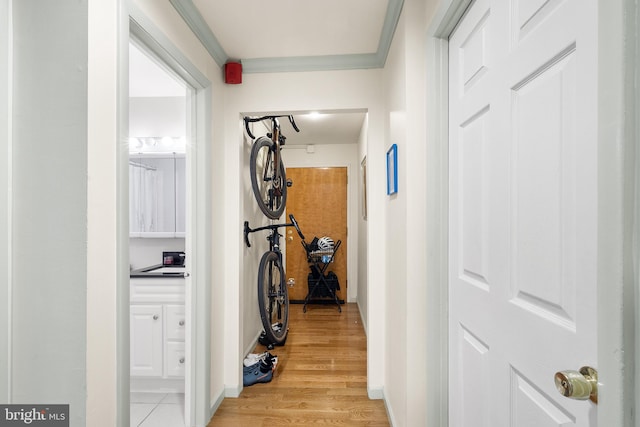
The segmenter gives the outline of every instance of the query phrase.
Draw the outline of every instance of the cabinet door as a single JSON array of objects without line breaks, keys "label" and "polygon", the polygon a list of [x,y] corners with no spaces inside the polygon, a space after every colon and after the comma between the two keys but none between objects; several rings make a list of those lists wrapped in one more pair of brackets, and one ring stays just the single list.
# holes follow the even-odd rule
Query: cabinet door
[{"label": "cabinet door", "polygon": [[163,342],[162,309],[162,305],[131,305],[130,310],[130,372],[131,376],[162,376],[163,362]]},{"label": "cabinet door", "polygon": [[175,213],[176,233],[179,237],[184,235],[186,231],[186,193],[187,189],[186,182],[186,160],[184,156],[176,155],[175,162]]},{"label": "cabinet door", "polygon": [[175,222],[176,218],[175,209],[175,158],[171,157],[162,157],[146,155],[132,155],[129,162],[130,188],[130,233],[175,233]]}]

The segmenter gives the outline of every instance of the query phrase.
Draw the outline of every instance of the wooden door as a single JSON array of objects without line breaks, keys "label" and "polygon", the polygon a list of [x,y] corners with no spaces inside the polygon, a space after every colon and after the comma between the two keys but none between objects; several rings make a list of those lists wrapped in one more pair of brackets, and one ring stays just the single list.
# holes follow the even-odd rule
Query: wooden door
[{"label": "wooden door", "polygon": [[589,401],[575,401],[565,398],[555,389],[554,374],[562,370],[577,370],[587,364],[597,369],[597,312],[596,308],[597,250],[597,131],[594,118],[597,114],[597,75],[593,69],[597,52],[593,29],[597,26],[594,0],[534,1],[475,0],[451,37],[449,48],[450,197],[449,248],[450,426],[596,426],[597,405]]},{"label": "wooden door", "polygon": [[[342,243],[336,253],[334,261],[326,270],[335,272],[338,277],[340,289],[337,293],[338,297],[341,301],[346,299],[347,275],[347,167],[317,168],[286,168],[287,178],[292,180],[293,184],[288,190],[287,203],[287,214],[293,214],[298,222],[307,242],[311,242],[314,237],[330,236],[336,243],[340,239]],[[295,279],[295,285],[289,288],[289,297],[292,302],[299,302],[304,300],[308,292],[307,280],[310,270],[305,251],[302,246],[299,237],[293,228],[287,228],[286,235],[286,280]]]}]

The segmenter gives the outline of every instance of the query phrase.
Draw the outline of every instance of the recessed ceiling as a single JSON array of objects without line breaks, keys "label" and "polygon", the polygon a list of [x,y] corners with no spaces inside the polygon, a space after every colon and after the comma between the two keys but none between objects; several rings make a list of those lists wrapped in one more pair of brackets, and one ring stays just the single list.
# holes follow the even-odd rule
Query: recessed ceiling
[{"label": "recessed ceiling", "polygon": [[370,68],[383,68],[404,0],[269,0],[169,0],[220,67],[229,60],[240,60],[244,73]]},{"label": "recessed ceiling", "polygon": [[296,123],[300,129],[300,133],[297,133],[289,131],[287,135],[287,144],[296,145],[349,144],[354,144],[358,142],[362,127],[366,114],[367,113],[359,111],[357,112],[331,112],[308,114],[301,114],[295,116]]},{"label": "recessed ceiling", "polygon": [[202,15],[229,57],[240,59],[311,56],[328,55],[340,55],[376,52],[386,11],[388,0],[325,0],[321,1],[297,0],[273,0],[268,2],[252,0],[194,0],[193,3]]},{"label": "recessed ceiling", "polygon": [[[280,119],[282,134],[286,136],[285,148],[291,146],[298,145],[354,144],[358,143],[359,138],[366,115],[366,111],[359,110],[355,111],[336,111],[314,112],[262,112],[248,115],[252,117],[273,114],[292,114],[300,132],[296,132],[285,117]],[[268,130],[269,122],[264,122],[265,128],[254,127],[254,136],[264,135]]]}]

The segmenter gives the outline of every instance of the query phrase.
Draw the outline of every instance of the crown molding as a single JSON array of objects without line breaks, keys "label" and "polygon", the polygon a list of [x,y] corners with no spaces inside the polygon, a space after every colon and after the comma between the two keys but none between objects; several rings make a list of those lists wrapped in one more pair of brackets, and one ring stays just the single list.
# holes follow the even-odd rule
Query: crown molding
[{"label": "crown molding", "polygon": [[200,13],[191,0],[169,0],[173,6],[188,26],[200,41],[216,63],[221,67],[226,63],[229,58],[205,20]]},{"label": "crown molding", "polygon": [[[402,9],[404,0],[389,0],[377,52],[360,54],[290,57],[258,58],[240,58],[244,73],[290,72],[359,69],[383,68],[388,54]],[[181,17],[200,41],[216,63],[221,67],[230,59],[218,41],[213,32],[191,0],[169,0]]]},{"label": "crown molding", "polygon": [[387,11],[383,25],[377,53],[376,53],[379,58],[380,64],[379,68],[383,68],[386,62],[386,60],[395,32],[401,13],[404,2],[404,0],[389,0]]},{"label": "crown molding", "polygon": [[242,60],[243,73],[289,72],[314,71],[360,69],[379,68],[379,60],[376,54],[354,54],[352,55],[338,55],[316,56],[271,58],[255,58]]}]

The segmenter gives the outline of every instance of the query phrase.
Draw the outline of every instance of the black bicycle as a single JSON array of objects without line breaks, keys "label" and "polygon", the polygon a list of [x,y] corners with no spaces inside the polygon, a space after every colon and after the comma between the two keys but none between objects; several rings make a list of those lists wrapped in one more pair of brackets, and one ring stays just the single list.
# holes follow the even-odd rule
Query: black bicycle
[{"label": "black bicycle", "polygon": [[282,235],[278,233],[278,228],[294,226],[303,241],[304,237],[294,216],[290,214],[291,223],[273,224],[253,229],[249,227],[248,221],[244,221],[244,237],[246,246],[251,248],[248,235],[256,231],[269,230],[270,232],[267,238],[269,242],[269,250],[264,253],[260,261],[258,273],[258,301],[260,314],[265,333],[269,342],[275,345],[283,345],[286,339],[288,331],[289,307],[288,293],[279,242]]},{"label": "black bicycle", "polygon": [[[282,134],[279,121],[279,117],[287,117],[294,129],[299,132],[298,128],[292,115],[268,115],[260,117],[244,117],[245,128],[248,134],[254,142],[252,148],[250,159],[250,169],[252,189],[261,211],[270,219],[278,219],[284,211],[286,204],[288,181],[287,183],[285,168],[281,158],[281,147],[285,145],[286,137]],[[270,132],[256,139],[252,132],[248,123],[270,120]]]}]

